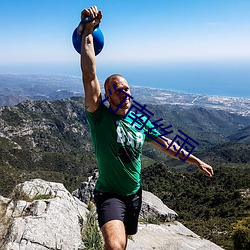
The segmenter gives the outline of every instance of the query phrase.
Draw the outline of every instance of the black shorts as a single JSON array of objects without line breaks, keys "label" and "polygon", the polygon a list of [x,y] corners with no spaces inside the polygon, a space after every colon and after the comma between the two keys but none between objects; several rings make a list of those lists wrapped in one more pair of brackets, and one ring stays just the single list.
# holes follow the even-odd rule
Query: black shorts
[{"label": "black shorts", "polygon": [[94,198],[96,205],[97,209],[99,226],[100,228],[107,222],[113,220],[120,220],[124,222],[126,233],[128,235],[132,235],[136,233],[138,229],[138,220],[141,207],[142,199],[142,189],[140,188],[136,194],[128,196],[123,196],[116,194],[111,193],[101,192],[94,190]]}]

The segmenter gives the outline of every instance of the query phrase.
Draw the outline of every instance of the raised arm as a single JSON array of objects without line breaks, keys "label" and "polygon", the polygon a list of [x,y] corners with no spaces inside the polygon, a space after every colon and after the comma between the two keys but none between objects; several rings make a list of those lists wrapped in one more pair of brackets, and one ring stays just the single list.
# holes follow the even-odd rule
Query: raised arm
[{"label": "raised arm", "polygon": [[101,100],[101,94],[99,82],[96,73],[96,62],[94,48],[93,38],[92,33],[95,26],[101,22],[102,17],[102,13],[98,10],[96,6],[93,6],[88,9],[84,9],[81,14],[81,20],[89,16],[94,20],[85,25],[85,27],[81,26],[78,29],[79,34],[82,34],[81,60],[82,79],[84,87],[85,95],[85,105],[86,109],[90,112],[94,112],[98,107]]},{"label": "raised arm", "polygon": [[[183,157],[183,156],[180,151],[179,154],[176,156],[175,156],[178,151],[180,147],[175,143],[174,142],[175,147],[174,149],[173,144],[167,151],[166,148],[168,148],[172,141],[170,139],[163,137],[166,139],[164,140],[158,137],[157,140],[162,144],[166,146],[164,147],[163,147],[155,141],[152,141],[149,143],[159,148],[169,155],[174,158],[179,159],[179,157]],[[207,176],[212,177],[214,174],[213,169],[212,167],[193,155],[191,154],[190,154],[186,161],[186,162],[194,164]],[[181,150],[184,151],[185,155],[189,154],[183,149]]]}]

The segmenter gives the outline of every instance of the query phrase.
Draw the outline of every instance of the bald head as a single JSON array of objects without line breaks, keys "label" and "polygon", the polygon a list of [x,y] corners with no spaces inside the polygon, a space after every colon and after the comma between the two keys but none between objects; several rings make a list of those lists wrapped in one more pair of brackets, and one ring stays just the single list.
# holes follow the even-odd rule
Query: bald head
[{"label": "bald head", "polygon": [[112,88],[113,84],[119,81],[122,81],[127,83],[128,86],[127,80],[121,75],[119,74],[114,74],[110,76],[105,80],[104,87],[106,93],[108,90],[108,89]]}]

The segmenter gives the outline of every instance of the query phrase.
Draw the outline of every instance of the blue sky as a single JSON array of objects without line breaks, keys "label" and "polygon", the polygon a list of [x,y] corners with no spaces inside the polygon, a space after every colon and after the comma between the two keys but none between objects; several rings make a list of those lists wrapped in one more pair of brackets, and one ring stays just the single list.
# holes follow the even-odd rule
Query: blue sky
[{"label": "blue sky", "polygon": [[103,12],[103,21],[100,26],[105,36],[105,46],[102,52],[97,57],[98,66],[103,77],[111,71],[119,71],[122,67],[126,70],[134,65],[144,66],[148,69],[165,65],[174,65],[207,63],[214,64],[223,62],[250,63],[250,0],[171,0],[128,0],[124,1],[112,0],[99,0],[94,1],[88,0],[21,0],[0,0],[0,73],[40,73],[59,73],[80,75],[79,64],[79,56],[72,47],[71,38],[72,32],[79,22],[81,10],[92,5],[97,5]]}]

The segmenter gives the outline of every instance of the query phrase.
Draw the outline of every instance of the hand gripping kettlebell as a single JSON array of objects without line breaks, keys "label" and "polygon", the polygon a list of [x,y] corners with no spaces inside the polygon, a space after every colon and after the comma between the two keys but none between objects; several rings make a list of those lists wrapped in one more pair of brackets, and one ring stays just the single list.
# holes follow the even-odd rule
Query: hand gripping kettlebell
[{"label": "hand gripping kettlebell", "polygon": [[[94,45],[95,55],[97,55],[102,51],[104,44],[104,37],[102,32],[99,27],[99,24],[95,26],[92,35],[93,35],[93,39]],[[91,17],[87,17],[81,21],[78,26],[74,31],[72,35],[72,40],[73,46],[78,53],[81,54],[81,50],[82,36],[78,34],[78,27],[83,24],[84,25],[88,22],[92,21],[93,20]]]}]

